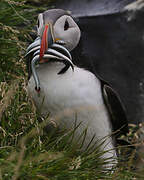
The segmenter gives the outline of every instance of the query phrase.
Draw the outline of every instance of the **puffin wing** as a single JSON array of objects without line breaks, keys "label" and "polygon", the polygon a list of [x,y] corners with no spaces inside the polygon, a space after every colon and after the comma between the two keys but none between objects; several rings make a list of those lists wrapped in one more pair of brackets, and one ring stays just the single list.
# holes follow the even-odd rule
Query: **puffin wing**
[{"label": "puffin wing", "polygon": [[125,134],[125,135],[129,132],[128,127],[128,123],[125,111],[121,101],[119,97],[115,91],[107,84],[104,84],[102,88],[103,92],[103,95],[104,101],[107,107],[110,114],[112,123],[113,131],[117,133],[115,134],[118,135]]}]

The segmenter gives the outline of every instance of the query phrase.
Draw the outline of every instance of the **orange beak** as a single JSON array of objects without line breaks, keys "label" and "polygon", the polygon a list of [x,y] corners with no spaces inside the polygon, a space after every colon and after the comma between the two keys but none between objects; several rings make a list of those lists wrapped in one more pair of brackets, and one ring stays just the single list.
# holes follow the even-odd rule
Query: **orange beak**
[{"label": "orange beak", "polygon": [[43,63],[44,62],[43,57],[45,52],[47,51],[48,47],[50,47],[50,45],[52,45],[55,41],[53,30],[52,25],[53,24],[50,23],[46,24],[44,29],[41,41],[40,50],[40,61],[38,62]]},{"label": "orange beak", "polygon": [[46,50],[48,49],[48,35],[49,25],[47,25],[49,24],[45,25],[45,27],[42,38],[41,42],[40,51],[40,61],[42,61],[42,59]]}]

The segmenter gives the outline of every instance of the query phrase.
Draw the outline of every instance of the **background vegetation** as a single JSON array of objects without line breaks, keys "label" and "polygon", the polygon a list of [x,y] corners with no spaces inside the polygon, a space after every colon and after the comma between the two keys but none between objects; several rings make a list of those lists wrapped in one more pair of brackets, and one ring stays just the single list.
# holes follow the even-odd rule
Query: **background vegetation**
[{"label": "background vegetation", "polygon": [[[144,179],[144,173],[142,168],[136,169],[134,165],[139,163],[139,161],[133,161],[135,154],[135,149],[128,159],[125,155],[126,159],[121,160],[117,168],[112,171],[103,170],[101,165],[105,163],[100,160],[98,150],[90,154],[89,151],[83,153],[79,152],[77,148],[68,141],[74,130],[68,133],[59,131],[50,127],[54,125],[48,126],[49,132],[45,127],[49,119],[42,120],[44,119],[39,120],[35,107],[31,99],[27,95],[26,85],[27,83],[27,74],[26,65],[24,57],[26,47],[32,42],[35,37],[34,25],[36,24],[37,15],[52,6],[53,1],[25,0],[27,1],[19,0],[1,0],[0,3],[0,179],[7,180],[12,179],[14,180],[19,179],[23,180],[24,179],[28,180],[37,179],[43,180],[48,179],[57,180],[69,179],[73,180],[88,179],[115,179],[119,180],[123,179],[127,180],[136,179]],[[134,144],[137,135],[136,132],[133,136],[130,132],[129,137]],[[133,126],[134,132],[137,127]]]}]

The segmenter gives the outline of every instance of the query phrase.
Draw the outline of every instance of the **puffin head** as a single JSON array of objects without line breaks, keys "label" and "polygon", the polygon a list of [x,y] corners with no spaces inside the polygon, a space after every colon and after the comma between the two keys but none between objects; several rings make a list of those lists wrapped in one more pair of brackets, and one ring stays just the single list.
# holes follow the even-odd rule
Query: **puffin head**
[{"label": "puffin head", "polygon": [[50,45],[55,42],[59,40],[63,41],[65,43],[64,46],[70,51],[74,49],[77,45],[79,41],[80,37],[80,30],[78,26],[75,22],[71,16],[68,12],[61,9],[52,9],[47,11],[46,11],[43,13],[39,14],[38,18],[37,31],[37,35],[44,41],[41,41],[41,46],[46,40],[46,44],[48,47],[48,43]]},{"label": "puffin head", "polygon": [[51,9],[39,14],[38,16],[37,25],[37,37],[33,43],[29,45],[26,51],[26,57],[29,57],[29,55],[32,55],[33,57],[29,64],[30,64],[31,71],[35,81],[36,86],[36,90],[39,91],[40,89],[40,84],[38,76],[35,67],[36,62],[43,63],[51,59],[54,59],[58,61],[61,61],[66,65],[58,74],[64,73],[70,66],[74,68],[72,61],[72,56],[71,58],[70,51],[71,51],[76,47],[80,39],[80,34],[81,36],[80,30],[78,26],[75,22],[73,18],[71,17],[70,13],[64,10],[60,9]]}]

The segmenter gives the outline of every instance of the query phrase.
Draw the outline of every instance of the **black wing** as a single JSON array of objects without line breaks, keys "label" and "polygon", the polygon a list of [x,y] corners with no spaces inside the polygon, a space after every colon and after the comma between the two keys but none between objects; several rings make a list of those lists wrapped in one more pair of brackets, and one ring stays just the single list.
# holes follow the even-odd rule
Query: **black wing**
[{"label": "black wing", "polygon": [[104,100],[105,103],[111,116],[112,125],[114,133],[115,131],[117,135],[125,134],[125,135],[129,132],[128,127],[128,123],[126,115],[125,110],[119,97],[117,93],[107,84],[103,84],[102,88]]}]

